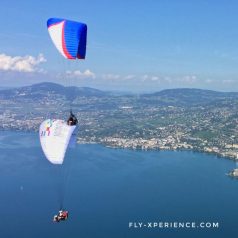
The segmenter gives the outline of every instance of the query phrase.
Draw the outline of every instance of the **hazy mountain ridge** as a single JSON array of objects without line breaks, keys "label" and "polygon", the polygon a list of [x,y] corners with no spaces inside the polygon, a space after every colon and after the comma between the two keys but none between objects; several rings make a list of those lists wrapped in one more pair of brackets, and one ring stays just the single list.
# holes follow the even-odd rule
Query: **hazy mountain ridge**
[{"label": "hazy mountain ridge", "polygon": [[142,98],[146,100],[153,104],[153,101],[158,103],[159,102],[163,103],[163,105],[167,104],[168,105],[174,105],[179,106],[177,105],[186,106],[198,105],[202,106],[203,105],[217,102],[222,101],[238,99],[238,92],[221,92],[209,90],[192,88],[179,88],[177,89],[170,89],[162,90],[162,91],[150,94],[144,94],[143,93]]},{"label": "hazy mountain ridge", "polygon": [[94,96],[99,97],[107,95],[108,93],[101,91],[100,90],[87,87],[73,87],[75,86],[67,87],[63,86],[59,84],[49,82],[45,82],[43,83],[35,84],[30,86],[26,86],[17,88],[9,89],[0,91],[0,98],[8,99],[20,97],[23,98],[41,99],[43,97],[51,95],[60,95],[65,97],[66,99],[71,100],[78,96],[88,97],[92,97]]}]

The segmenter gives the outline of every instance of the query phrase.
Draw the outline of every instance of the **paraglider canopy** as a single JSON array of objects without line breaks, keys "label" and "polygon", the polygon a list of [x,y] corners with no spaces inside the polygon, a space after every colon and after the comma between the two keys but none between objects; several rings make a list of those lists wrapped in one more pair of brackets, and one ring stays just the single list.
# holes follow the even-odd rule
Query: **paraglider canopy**
[{"label": "paraglider canopy", "polygon": [[47,20],[47,25],[50,36],[55,46],[58,50],[65,58],[70,59],[85,59],[86,52],[87,30],[87,25],[83,23],[73,21],[65,19],[57,18],[51,18]]},{"label": "paraglider canopy", "polygon": [[76,127],[75,125],[71,126],[67,125],[66,121],[60,120],[56,120],[46,119],[40,126],[40,128],[39,133],[41,145],[44,153],[46,157],[51,163],[56,164],[63,164],[63,163],[65,156],[66,151],[69,144],[70,139]]}]

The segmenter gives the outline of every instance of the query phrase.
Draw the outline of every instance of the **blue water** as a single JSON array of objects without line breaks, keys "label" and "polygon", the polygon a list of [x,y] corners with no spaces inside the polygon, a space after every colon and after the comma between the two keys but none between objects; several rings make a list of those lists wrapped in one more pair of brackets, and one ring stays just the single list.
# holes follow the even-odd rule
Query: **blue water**
[{"label": "blue water", "polygon": [[[56,168],[45,159],[40,147],[37,134],[33,133],[13,132],[0,132],[0,209],[1,213],[0,226],[0,237],[8,238],[21,237],[27,238],[70,237],[96,238],[149,237],[204,237],[224,237],[231,236],[236,237],[238,230],[238,180],[227,177],[225,173],[235,167],[234,162],[211,155],[190,152],[158,151],[145,152],[107,148],[99,145],[78,145],[67,153],[65,166],[66,176],[69,172],[69,177],[61,178]],[[219,229],[203,228],[188,229],[128,228],[129,222],[158,222],[176,221],[181,222],[186,221],[198,223],[202,221],[219,222]],[[68,221],[56,224],[52,222],[52,218],[59,208],[60,186],[65,188],[64,206],[71,213]]]}]

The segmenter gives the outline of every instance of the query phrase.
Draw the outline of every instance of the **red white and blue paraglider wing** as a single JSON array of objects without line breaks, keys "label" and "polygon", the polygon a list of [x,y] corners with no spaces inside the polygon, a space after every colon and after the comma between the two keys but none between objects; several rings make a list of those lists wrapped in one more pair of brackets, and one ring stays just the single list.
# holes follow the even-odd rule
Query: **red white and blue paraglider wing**
[{"label": "red white and blue paraglider wing", "polygon": [[85,59],[86,52],[87,30],[87,25],[83,23],[57,18],[50,18],[47,22],[48,31],[53,42],[55,46],[58,50],[65,58],[70,59]]}]

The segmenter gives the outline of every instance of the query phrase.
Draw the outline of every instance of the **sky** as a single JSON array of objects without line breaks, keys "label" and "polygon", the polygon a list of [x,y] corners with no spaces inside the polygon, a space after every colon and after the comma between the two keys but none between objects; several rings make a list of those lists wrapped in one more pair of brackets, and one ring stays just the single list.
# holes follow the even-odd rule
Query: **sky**
[{"label": "sky", "polygon": [[[1,0],[0,17],[0,86],[7,87],[28,85],[46,81],[50,81],[63,84],[90,87],[106,90],[143,92],[158,91],[168,88],[198,88],[225,91],[238,91],[238,1],[231,0],[227,1],[203,0],[198,1],[184,0],[122,0],[118,1],[104,0],[75,0],[65,1],[59,0],[43,1],[23,0],[19,1],[15,0],[10,1]],[[83,22],[88,25],[87,54],[85,60],[65,60],[55,48],[49,36],[46,25],[47,18],[58,17]]]}]

